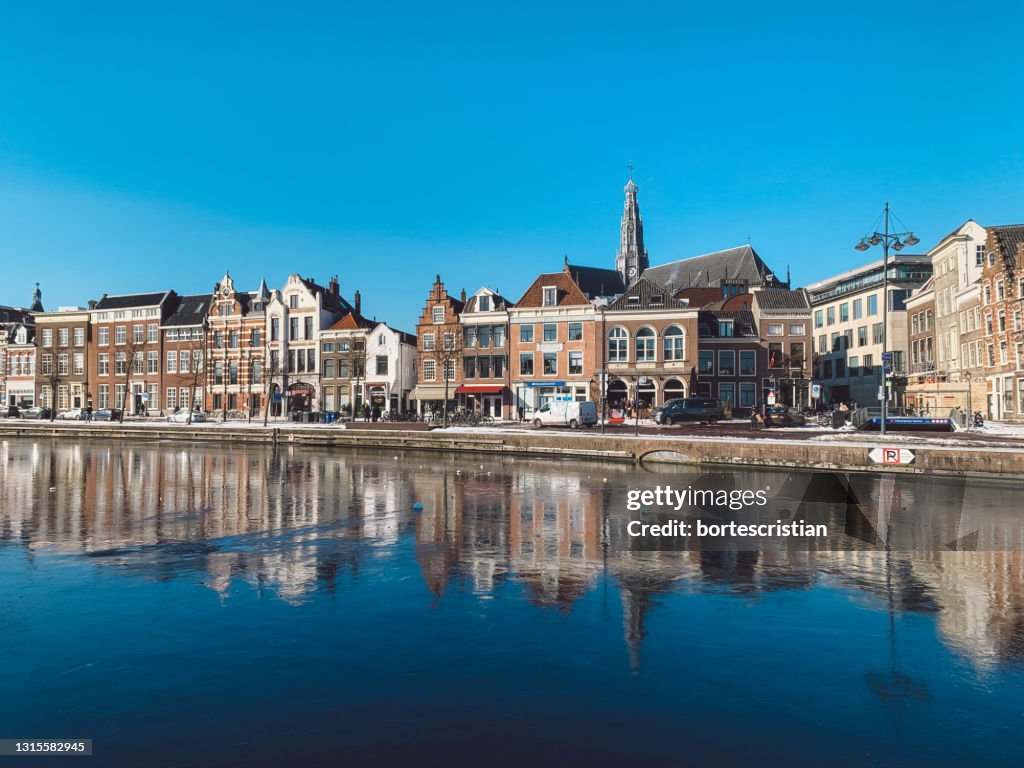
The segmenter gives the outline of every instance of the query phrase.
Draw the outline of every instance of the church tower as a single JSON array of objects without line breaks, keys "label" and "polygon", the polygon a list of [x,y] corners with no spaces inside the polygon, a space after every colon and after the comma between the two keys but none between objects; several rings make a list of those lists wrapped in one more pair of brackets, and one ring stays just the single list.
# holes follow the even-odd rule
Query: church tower
[{"label": "church tower", "polygon": [[624,189],[626,195],[623,214],[620,226],[620,245],[616,260],[616,269],[621,275],[627,288],[634,284],[649,265],[648,256],[643,237],[643,224],[637,200],[638,187],[632,179],[632,165],[630,164],[630,179]]}]

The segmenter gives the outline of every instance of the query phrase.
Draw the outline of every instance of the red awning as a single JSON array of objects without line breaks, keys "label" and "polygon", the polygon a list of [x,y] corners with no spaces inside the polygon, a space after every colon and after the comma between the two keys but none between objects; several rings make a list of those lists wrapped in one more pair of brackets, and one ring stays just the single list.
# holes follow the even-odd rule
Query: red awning
[{"label": "red awning", "polygon": [[455,394],[499,394],[503,392],[505,386],[499,385],[492,385],[488,386],[482,385],[462,385],[457,388]]}]

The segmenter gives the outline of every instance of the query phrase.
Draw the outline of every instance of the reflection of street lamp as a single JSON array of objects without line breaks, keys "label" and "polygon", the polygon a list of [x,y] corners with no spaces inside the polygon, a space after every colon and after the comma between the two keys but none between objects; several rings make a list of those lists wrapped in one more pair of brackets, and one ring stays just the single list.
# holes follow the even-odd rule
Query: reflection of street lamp
[{"label": "reflection of street lamp", "polygon": [[910,231],[890,232],[890,219],[895,218],[890,212],[889,202],[886,202],[883,215],[884,227],[882,232],[874,231],[863,237],[854,248],[859,251],[867,251],[870,247],[882,244],[883,248],[883,296],[882,366],[881,413],[880,435],[885,435],[886,429],[888,398],[888,383],[887,370],[889,366],[887,344],[888,294],[888,258],[890,246],[894,251],[900,251],[907,245],[913,246],[920,242]]}]

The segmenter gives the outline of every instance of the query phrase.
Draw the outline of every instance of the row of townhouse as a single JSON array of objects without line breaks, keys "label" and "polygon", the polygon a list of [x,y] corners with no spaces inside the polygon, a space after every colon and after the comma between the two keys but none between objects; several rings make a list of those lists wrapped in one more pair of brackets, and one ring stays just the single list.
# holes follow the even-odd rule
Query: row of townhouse
[{"label": "row of townhouse", "polygon": [[38,286],[28,310],[0,306],[0,405],[45,406],[60,411],[72,408],[119,408],[135,414],[155,415],[186,407],[252,418],[264,415],[280,417],[293,412],[332,410],[357,412],[372,403],[385,408],[408,409],[414,384],[416,343],[412,336],[362,316],[358,291],[351,303],[341,296],[337,277],[326,285],[292,274],[282,290],[269,290],[264,280],[256,291],[237,290],[229,273],[207,294],[180,296],[174,290],[104,297],[86,307],[63,307],[53,313],[44,311]]}]

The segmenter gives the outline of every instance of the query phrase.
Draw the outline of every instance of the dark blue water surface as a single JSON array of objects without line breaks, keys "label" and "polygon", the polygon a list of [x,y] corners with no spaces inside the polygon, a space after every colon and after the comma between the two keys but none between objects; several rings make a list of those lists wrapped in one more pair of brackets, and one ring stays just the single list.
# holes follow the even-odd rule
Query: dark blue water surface
[{"label": "dark blue water surface", "polygon": [[[816,545],[767,543],[678,551],[643,551],[625,534],[628,520],[657,515],[626,511],[626,491],[700,479],[692,470],[413,454],[339,453],[294,449],[6,442],[0,453],[0,738],[92,738],[95,756],[77,760],[103,766],[288,765],[758,765],[869,766],[1018,764],[1024,743],[1024,518],[1018,484],[973,480],[840,478],[856,501],[803,497],[802,514],[823,513],[847,534]],[[717,477],[732,488],[782,488],[808,477],[745,470]]]}]

